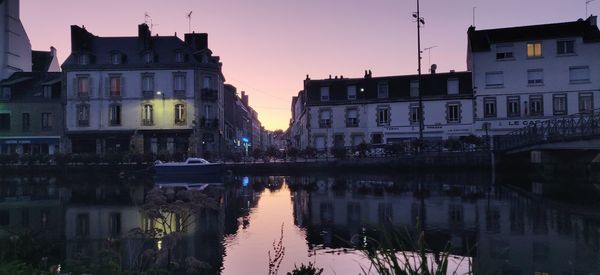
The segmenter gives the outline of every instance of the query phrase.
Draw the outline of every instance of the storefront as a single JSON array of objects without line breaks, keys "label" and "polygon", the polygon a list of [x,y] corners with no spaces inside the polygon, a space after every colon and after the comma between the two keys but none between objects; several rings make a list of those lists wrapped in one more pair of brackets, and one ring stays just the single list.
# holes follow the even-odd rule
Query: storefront
[{"label": "storefront", "polygon": [[45,136],[41,137],[0,137],[0,154],[17,154],[21,155],[25,154],[34,155],[53,155],[56,153],[60,152],[60,137],[50,136]]}]

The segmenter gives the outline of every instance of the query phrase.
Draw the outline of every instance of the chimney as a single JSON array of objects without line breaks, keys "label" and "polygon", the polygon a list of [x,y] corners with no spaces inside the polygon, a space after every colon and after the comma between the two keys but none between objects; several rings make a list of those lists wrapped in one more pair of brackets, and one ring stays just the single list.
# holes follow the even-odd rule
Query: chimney
[{"label": "chimney", "polygon": [[590,15],[590,17],[588,19],[590,23],[591,26],[597,26],[597,16],[593,15]]},{"label": "chimney", "polygon": [[246,106],[250,106],[247,104],[249,104],[248,95],[245,94],[245,91],[241,91],[241,99],[242,103]]},{"label": "chimney", "polygon": [[207,49],[208,47],[208,34],[206,33],[187,33],[184,35],[184,39],[185,43],[192,47],[193,49],[198,51],[199,50]]},{"label": "chimney", "polygon": [[436,72],[437,66],[436,64],[432,64],[430,68],[430,70],[431,74],[435,74]]},{"label": "chimney", "polygon": [[368,77],[368,73],[366,69],[364,72],[364,78],[367,78]]},{"label": "chimney", "polygon": [[80,27],[76,25],[71,25],[71,52],[75,52],[83,50],[91,50],[91,38],[94,36],[86,30],[84,26]]},{"label": "chimney", "polygon": [[52,57],[56,57],[56,53],[57,51],[55,47],[51,46],[50,48],[50,52]]},{"label": "chimney", "polygon": [[140,48],[145,50],[150,48],[151,34],[149,27],[147,24],[143,23],[143,24],[138,25],[138,39]]},{"label": "chimney", "polygon": [[451,70],[448,72],[452,73],[455,73],[455,70]]}]

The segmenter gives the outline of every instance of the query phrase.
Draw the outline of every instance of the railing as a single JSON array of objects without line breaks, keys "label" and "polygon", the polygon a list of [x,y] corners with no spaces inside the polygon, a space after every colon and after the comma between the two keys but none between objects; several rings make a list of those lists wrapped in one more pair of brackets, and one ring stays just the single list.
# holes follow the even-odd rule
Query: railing
[{"label": "railing", "polygon": [[514,131],[505,135],[495,137],[494,145],[495,149],[501,151],[510,150],[547,143],[577,140],[586,139],[600,136],[600,108],[593,110],[547,120],[530,125]]},{"label": "railing", "polygon": [[218,91],[214,89],[204,88],[201,91],[201,99],[205,101],[216,101],[218,98]]}]

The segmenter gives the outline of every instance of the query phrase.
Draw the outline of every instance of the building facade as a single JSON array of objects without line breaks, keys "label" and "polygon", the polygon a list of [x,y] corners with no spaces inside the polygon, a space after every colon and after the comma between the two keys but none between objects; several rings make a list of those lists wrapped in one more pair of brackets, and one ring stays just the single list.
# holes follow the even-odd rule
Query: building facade
[{"label": "building facade", "polygon": [[0,43],[0,80],[10,77],[14,72],[28,72],[32,71],[32,56],[31,45],[27,34],[20,19],[20,5],[19,0],[6,0],[0,2],[0,16],[3,18],[0,21],[0,34],[2,43]]},{"label": "building facade", "polygon": [[598,73],[600,69],[600,32],[596,24],[596,16],[591,16],[585,20],[581,19],[572,22],[483,30],[476,30],[474,26],[468,29],[468,45],[467,62],[468,70],[473,72],[473,84],[476,94],[474,131],[482,136],[487,131],[493,135],[503,134],[550,118],[584,112],[588,112],[600,106],[600,78]]},{"label": "building facade", "polygon": [[66,118],[67,151],[75,153],[91,153],[102,154],[114,152],[134,152],[152,154],[205,154],[208,150],[218,151],[220,132],[223,128],[222,93],[222,82],[221,65],[207,47],[207,34],[186,34],[184,42],[176,36],[152,36],[146,23],[138,27],[138,37],[99,37],[78,26],[71,26],[72,51],[62,66],[66,90],[63,96],[65,103]]},{"label": "building facade", "polygon": [[[293,131],[295,131],[296,143],[313,147],[319,151],[323,151],[333,147],[345,147],[356,146],[361,143],[377,145],[402,142],[419,137],[419,99],[418,79],[416,75],[381,77],[373,77],[368,72],[364,78],[338,78],[319,80],[306,79],[304,83],[305,111],[295,110]],[[470,72],[451,72],[449,73],[423,75],[421,79],[423,108],[423,138],[433,140],[445,139],[469,135],[473,121],[473,97]],[[304,123],[307,130],[305,134],[298,134]],[[298,136],[307,135],[306,145]],[[307,112],[303,123],[302,112]]]}]

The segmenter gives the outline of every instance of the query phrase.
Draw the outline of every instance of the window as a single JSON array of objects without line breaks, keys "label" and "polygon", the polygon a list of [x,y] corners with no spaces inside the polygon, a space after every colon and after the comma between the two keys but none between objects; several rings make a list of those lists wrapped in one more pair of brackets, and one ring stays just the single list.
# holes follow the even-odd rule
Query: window
[{"label": "window", "polygon": [[520,116],[520,97],[518,96],[511,96],[507,97],[507,113],[508,117],[516,117]]},{"label": "window", "polygon": [[534,86],[543,85],[543,70],[541,69],[533,69],[527,71],[528,83],[529,86]]},{"label": "window", "polygon": [[152,92],[153,94],[154,88],[154,79],[153,75],[143,75],[142,80],[142,88],[144,92]]},{"label": "window", "polygon": [[486,88],[499,88],[503,87],[503,72],[487,72],[485,77],[486,83]]},{"label": "window", "polygon": [[530,105],[529,103],[530,111],[530,115],[533,116],[542,116],[543,114],[543,97],[541,96],[530,96]]},{"label": "window", "polygon": [[539,42],[528,42],[527,45],[527,56],[528,58],[541,57],[542,55],[542,43],[538,41]]},{"label": "window", "polygon": [[175,61],[178,63],[183,63],[185,59],[184,58],[184,54],[181,52],[176,52],[175,55]]},{"label": "window", "polygon": [[80,97],[89,97],[90,95],[90,81],[89,77],[83,76],[79,77],[77,77],[77,96]]},{"label": "window", "polygon": [[459,93],[459,83],[458,79],[448,79],[447,82],[447,87],[448,95],[455,95]]},{"label": "window", "polygon": [[144,63],[149,64],[153,63],[154,61],[154,55],[150,52],[146,52],[148,53],[145,53],[143,57]]},{"label": "window", "polygon": [[350,109],[347,109],[346,114],[346,127],[357,127],[358,125],[358,110],[354,108]]},{"label": "window", "polygon": [[350,100],[355,100],[357,97],[356,91],[356,86],[354,85],[349,85],[351,86],[347,86],[347,99]]},{"label": "window", "polygon": [[321,87],[320,90],[320,101],[329,101],[329,87]]},{"label": "window", "polygon": [[352,135],[351,138],[352,146],[357,146],[362,143],[364,142],[364,136],[362,135]]},{"label": "window", "polygon": [[204,107],[204,117],[208,119],[209,118],[212,116],[212,106],[207,104],[205,104]]},{"label": "window", "polygon": [[30,129],[30,113],[22,113],[22,130],[25,131],[29,131]]},{"label": "window", "polygon": [[461,119],[460,114],[461,112],[459,103],[450,103],[448,104],[447,105],[447,122],[450,123],[459,123]]},{"label": "window", "polygon": [[77,105],[77,126],[80,127],[84,127],[89,126],[89,105],[85,104],[80,104],[82,105]]},{"label": "window", "polygon": [[47,99],[53,98],[52,97],[52,86],[48,85],[44,85],[46,86],[43,86],[43,97]]},{"label": "window", "polygon": [[575,41],[573,40],[566,40],[562,41],[557,41],[557,55],[573,54],[576,52],[574,51]]},{"label": "window", "polygon": [[574,84],[579,83],[589,83],[590,81],[590,76],[589,67],[587,66],[578,66],[576,67],[570,67],[569,70],[570,83]]},{"label": "window", "polygon": [[485,98],[484,99],[484,117],[496,117],[497,115],[497,110],[496,106],[497,106],[495,97],[487,97]]},{"label": "window", "polygon": [[48,130],[52,129],[53,125],[53,117],[52,113],[42,113],[42,121],[41,119],[42,129],[44,130]]},{"label": "window", "polygon": [[80,56],[79,54],[79,59],[78,61],[80,65],[88,65],[90,61],[90,56],[87,54],[81,54]]},{"label": "window", "polygon": [[513,53],[513,45],[511,44],[503,44],[505,45],[500,44],[496,46],[496,59],[499,60],[503,60],[512,59],[514,58]]},{"label": "window", "polygon": [[593,110],[594,109],[593,98],[593,94],[591,93],[581,93],[583,94],[579,94],[579,112],[589,112]]},{"label": "window", "polygon": [[332,123],[331,118],[331,110],[320,110],[319,113],[319,128],[330,128]]},{"label": "window", "polygon": [[410,96],[413,97],[418,97],[419,95],[419,81],[417,80],[411,80],[410,83]]},{"label": "window", "polygon": [[176,104],[175,107],[175,124],[180,125],[184,125],[186,122],[186,116],[185,109],[185,105],[181,104]]},{"label": "window", "polygon": [[388,83],[379,83],[378,86],[378,98],[388,98],[389,94],[389,88]]},{"label": "window", "polygon": [[565,94],[560,94],[556,95],[553,95],[553,114],[556,115],[563,115],[567,114],[567,98]]},{"label": "window", "polygon": [[117,126],[121,125],[121,105],[110,105],[109,110],[109,125],[113,126]]},{"label": "window", "polygon": [[113,236],[117,236],[121,234],[121,214],[119,213],[111,213],[109,217],[109,222],[108,224],[109,228],[108,230],[110,235]]},{"label": "window", "polygon": [[153,106],[149,104],[145,104],[147,105],[143,105],[142,118],[142,124],[146,126],[154,125],[153,124]]},{"label": "window", "polygon": [[11,96],[11,88],[9,87],[2,87],[2,88],[0,96],[0,100],[10,100]]},{"label": "window", "polygon": [[185,75],[181,74],[175,74],[174,77],[174,89],[176,92],[179,91],[184,91],[185,89]]},{"label": "window", "polygon": [[205,76],[203,79],[203,88],[206,89],[212,89],[213,85],[212,77],[208,76]]},{"label": "window", "polygon": [[77,237],[87,237],[89,234],[89,214],[87,213],[78,213],[76,217],[75,229],[75,233]]},{"label": "window", "polygon": [[381,106],[377,108],[377,122],[378,126],[387,125],[391,124],[390,123],[390,108],[387,106]]},{"label": "window", "polygon": [[371,143],[374,144],[382,144],[383,142],[383,138],[381,133],[373,133],[371,136]]},{"label": "window", "polygon": [[325,136],[315,136],[314,141],[314,146],[317,151],[321,151],[326,149],[326,140]]},{"label": "window", "polygon": [[409,108],[409,120],[411,124],[415,124],[420,122],[421,113],[420,109],[419,104],[411,104]]},{"label": "window", "polygon": [[10,114],[6,113],[0,113],[0,130],[10,130]]},{"label": "window", "polygon": [[112,53],[111,56],[111,63],[114,65],[121,64],[122,60],[121,54],[119,53]]},{"label": "window", "polygon": [[110,80],[110,96],[113,97],[120,97],[121,95],[121,77],[119,76],[111,76],[109,82]]}]

